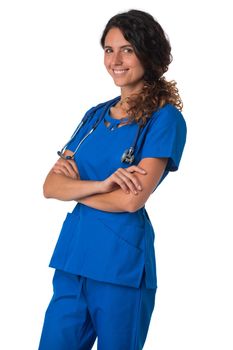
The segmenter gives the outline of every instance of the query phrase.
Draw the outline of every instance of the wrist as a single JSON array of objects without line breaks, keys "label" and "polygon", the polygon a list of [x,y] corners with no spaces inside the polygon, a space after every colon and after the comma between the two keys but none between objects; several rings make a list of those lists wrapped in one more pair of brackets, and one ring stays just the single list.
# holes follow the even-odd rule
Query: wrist
[{"label": "wrist", "polygon": [[103,181],[96,181],[96,183],[95,184],[97,193],[105,193],[104,188]]}]

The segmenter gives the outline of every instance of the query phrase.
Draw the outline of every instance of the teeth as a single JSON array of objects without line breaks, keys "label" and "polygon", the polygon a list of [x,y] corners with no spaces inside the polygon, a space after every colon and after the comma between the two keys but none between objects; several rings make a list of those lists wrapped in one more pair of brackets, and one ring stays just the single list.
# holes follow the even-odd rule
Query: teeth
[{"label": "teeth", "polygon": [[114,70],[112,71],[116,74],[122,74],[126,72],[128,70]]}]

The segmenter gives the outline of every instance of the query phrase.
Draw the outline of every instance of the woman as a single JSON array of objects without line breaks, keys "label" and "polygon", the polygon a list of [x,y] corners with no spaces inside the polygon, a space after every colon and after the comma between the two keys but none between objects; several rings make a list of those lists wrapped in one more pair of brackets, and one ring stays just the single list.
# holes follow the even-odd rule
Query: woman
[{"label": "woman", "polygon": [[[98,336],[98,350],[119,350],[142,349],[145,342],[154,305],[157,286],[156,269],[154,250],[154,231],[145,207],[146,201],[170,171],[177,171],[186,139],[186,124],[181,113],[182,103],[175,82],[167,82],[163,76],[172,60],[170,43],[161,27],[150,14],[135,9],[112,17],[107,24],[101,38],[101,44],[104,50],[104,63],[115,84],[120,87],[121,93],[119,97],[90,109],[87,113],[85,123],[78,130],[64,149],[59,153],[60,157],[49,173],[44,184],[44,194],[46,198],[78,202],[72,213],[68,213],[49,265],[56,269],[53,280],[54,294],[46,312],[39,350],[70,350],[90,350]],[[99,122],[93,131],[91,126]]]}]

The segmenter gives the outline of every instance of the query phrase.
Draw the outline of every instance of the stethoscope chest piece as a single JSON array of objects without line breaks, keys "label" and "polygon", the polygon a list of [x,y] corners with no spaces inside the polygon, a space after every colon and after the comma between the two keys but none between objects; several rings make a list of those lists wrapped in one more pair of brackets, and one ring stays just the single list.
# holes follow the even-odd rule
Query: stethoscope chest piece
[{"label": "stethoscope chest piece", "polygon": [[133,163],[134,159],[135,158],[133,152],[134,154],[134,149],[135,148],[131,147],[130,148],[125,150],[121,158],[121,162],[124,163],[122,162],[131,163],[129,164]]}]

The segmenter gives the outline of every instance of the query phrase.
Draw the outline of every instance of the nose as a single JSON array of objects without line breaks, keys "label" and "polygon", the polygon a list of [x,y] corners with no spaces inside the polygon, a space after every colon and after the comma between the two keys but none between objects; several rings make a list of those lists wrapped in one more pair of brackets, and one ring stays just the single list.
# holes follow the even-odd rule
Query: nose
[{"label": "nose", "polygon": [[122,56],[121,52],[115,52],[112,57],[112,64],[115,65],[121,65],[123,63]]}]

